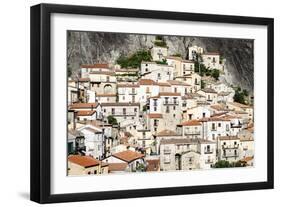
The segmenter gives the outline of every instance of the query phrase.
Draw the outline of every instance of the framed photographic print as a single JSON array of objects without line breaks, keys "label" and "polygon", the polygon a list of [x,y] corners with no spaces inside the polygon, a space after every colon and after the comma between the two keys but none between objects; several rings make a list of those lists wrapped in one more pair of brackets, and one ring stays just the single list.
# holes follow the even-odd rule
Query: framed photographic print
[{"label": "framed photographic print", "polygon": [[46,4],[31,6],[31,200],[41,203],[63,202],[187,194],[273,188],[273,94],[273,19],[269,18],[234,16],[126,9]]}]

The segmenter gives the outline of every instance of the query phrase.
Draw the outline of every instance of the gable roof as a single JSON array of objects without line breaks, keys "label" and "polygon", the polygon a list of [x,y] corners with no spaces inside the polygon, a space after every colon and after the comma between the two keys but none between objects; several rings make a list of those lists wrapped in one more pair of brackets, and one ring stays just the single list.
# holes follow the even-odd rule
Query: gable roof
[{"label": "gable roof", "polygon": [[154,80],[148,79],[140,79],[139,81],[139,85],[156,85],[156,82]]},{"label": "gable roof", "polygon": [[183,122],[179,125],[186,126],[201,126],[201,122],[200,122],[197,120],[191,120]]},{"label": "gable roof", "polygon": [[168,80],[166,81],[172,85],[176,85],[187,86],[191,86],[191,85],[185,82],[176,80]]},{"label": "gable roof", "polygon": [[144,157],[145,155],[140,153],[129,150],[124,151],[120,152],[119,152],[112,155],[112,156],[124,161],[128,163],[132,162],[133,161]]},{"label": "gable roof", "polygon": [[214,89],[210,88],[205,88],[203,89],[200,90],[206,93],[217,93]]},{"label": "gable roof", "polygon": [[90,111],[92,110],[82,110],[84,111],[79,111],[77,112],[77,116],[91,116],[95,113],[97,112],[94,110]]},{"label": "gable roof", "polygon": [[96,166],[100,164],[100,161],[92,157],[88,156],[75,155],[71,155],[68,157],[68,161],[69,161],[76,164],[86,168]]},{"label": "gable roof", "polygon": [[163,136],[180,136],[175,132],[167,129],[165,130],[164,130],[156,134],[156,136],[160,137]]},{"label": "gable roof", "polygon": [[203,139],[195,138],[197,139],[183,138],[173,138],[171,139],[163,139],[159,142],[162,144],[180,144],[178,145],[183,144],[215,144],[215,142]]},{"label": "gable roof", "polygon": [[221,136],[217,138],[220,140],[239,140],[238,136]]},{"label": "gable roof", "polygon": [[93,103],[77,103],[70,105],[70,109],[77,109],[92,108],[98,108],[96,107],[100,104],[96,102],[91,102]]}]

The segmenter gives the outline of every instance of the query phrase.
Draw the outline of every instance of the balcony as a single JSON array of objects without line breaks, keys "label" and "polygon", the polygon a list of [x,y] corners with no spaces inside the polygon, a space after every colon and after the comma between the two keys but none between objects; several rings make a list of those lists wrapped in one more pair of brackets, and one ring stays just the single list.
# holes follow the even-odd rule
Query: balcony
[{"label": "balcony", "polygon": [[222,158],[231,158],[233,157],[236,158],[240,156],[237,154],[224,154],[223,153]]},{"label": "balcony", "polygon": [[132,112],[122,113],[118,113],[114,112],[116,113],[112,113],[112,116],[118,116],[116,117],[121,116],[136,116],[136,113]]},{"label": "balcony", "polygon": [[129,92],[129,95],[137,95],[137,92]]},{"label": "balcony", "polygon": [[177,101],[166,101],[162,104],[165,105],[177,105],[180,103]]},{"label": "balcony", "polygon": [[200,135],[201,133],[201,131],[185,131],[184,135],[188,136],[189,135]]},{"label": "balcony", "polygon": [[206,150],[205,149],[204,154],[213,154],[214,151],[212,150]]},{"label": "balcony", "polygon": [[171,154],[171,150],[169,149],[164,149],[164,154]]},{"label": "balcony", "polygon": [[222,149],[238,149],[239,147],[238,143],[237,145],[222,145]]}]

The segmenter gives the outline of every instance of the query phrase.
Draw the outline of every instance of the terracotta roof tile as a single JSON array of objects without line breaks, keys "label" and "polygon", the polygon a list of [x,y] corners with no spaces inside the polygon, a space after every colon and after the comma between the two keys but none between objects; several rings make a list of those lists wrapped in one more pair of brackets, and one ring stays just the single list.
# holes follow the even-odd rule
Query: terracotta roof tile
[{"label": "terracotta roof tile", "polygon": [[132,162],[133,161],[144,157],[145,155],[140,153],[129,150],[125,150],[127,151],[123,151],[118,153],[113,154],[112,156],[122,160],[128,163]]},{"label": "terracotta roof tile", "polygon": [[139,87],[139,83],[119,83],[118,82],[117,87],[122,88],[134,88]]},{"label": "terracotta roof tile", "polygon": [[139,81],[139,85],[156,85],[156,82],[154,80],[148,79],[140,79]]},{"label": "terracotta roof tile", "polygon": [[84,110],[86,111],[82,110],[84,111],[78,111],[77,114],[79,116],[90,116],[94,114],[95,113],[97,112],[95,110],[89,111],[91,110]]},{"label": "terracotta roof tile", "polygon": [[201,126],[201,122],[200,122],[196,120],[188,120],[190,121],[186,121],[180,124],[183,126]]},{"label": "terracotta roof tile", "polygon": [[240,139],[236,136],[221,136],[217,138],[220,140],[238,140]]},{"label": "terracotta roof tile", "polygon": [[192,86],[191,85],[186,83],[186,82],[175,80],[168,80],[166,81],[172,85],[188,86]]},{"label": "terracotta roof tile", "polygon": [[70,109],[77,109],[92,108],[98,108],[96,107],[100,104],[96,102],[91,102],[93,103],[77,103],[70,105]]},{"label": "terracotta roof tile", "polygon": [[89,156],[74,155],[70,155],[68,158],[68,162],[69,161],[78,165],[82,166],[86,168],[96,166],[100,164],[100,161],[96,159]]},{"label": "terracotta roof tile", "polygon": [[210,88],[205,88],[203,89],[200,90],[206,93],[217,93],[214,89]]},{"label": "terracotta roof tile", "polygon": [[176,132],[169,130],[165,129],[167,130],[164,130],[158,133],[157,134],[158,137],[163,136],[179,136]]},{"label": "terracotta roof tile", "polygon": [[146,115],[151,119],[156,119],[163,118],[162,114],[158,113],[151,113]]},{"label": "terracotta roof tile", "polygon": [[141,103],[137,103],[125,102],[114,102],[110,103],[102,103],[100,104],[104,107],[109,106],[139,106],[140,104]]}]

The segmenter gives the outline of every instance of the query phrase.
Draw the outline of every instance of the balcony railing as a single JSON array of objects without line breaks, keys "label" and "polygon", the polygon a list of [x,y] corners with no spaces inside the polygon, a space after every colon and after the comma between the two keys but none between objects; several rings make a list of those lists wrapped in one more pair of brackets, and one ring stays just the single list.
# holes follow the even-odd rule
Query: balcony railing
[{"label": "balcony railing", "polygon": [[206,150],[205,149],[204,154],[213,154],[214,151],[212,150]]},{"label": "balcony railing", "polygon": [[136,113],[132,112],[122,113],[115,113],[117,112],[113,113],[112,112],[112,116],[136,116]]},{"label": "balcony railing", "polygon": [[171,150],[169,149],[164,149],[164,154],[170,154],[171,152]]},{"label": "balcony railing", "polygon": [[239,147],[238,143],[237,145],[222,145],[222,148],[225,149],[238,149]]},{"label": "balcony railing", "polygon": [[165,105],[177,105],[180,103],[177,101],[166,101],[162,104]]},{"label": "balcony railing", "polygon": [[224,158],[237,157],[240,155],[236,154],[223,154],[222,157]]},{"label": "balcony railing", "polygon": [[212,160],[207,160],[206,159],[205,164],[213,164],[215,162]]},{"label": "balcony railing", "polygon": [[202,133],[199,131],[187,131],[183,134],[188,135],[199,135]]}]

